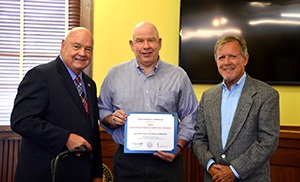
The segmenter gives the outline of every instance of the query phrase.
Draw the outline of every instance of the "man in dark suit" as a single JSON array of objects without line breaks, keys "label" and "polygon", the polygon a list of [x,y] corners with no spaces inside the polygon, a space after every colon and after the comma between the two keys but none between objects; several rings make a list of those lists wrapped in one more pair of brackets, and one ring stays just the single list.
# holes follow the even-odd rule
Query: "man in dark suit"
[{"label": "man in dark suit", "polygon": [[[86,182],[90,181],[97,182],[102,181],[102,160],[100,138],[98,120],[99,120],[95,82],[82,71],[90,64],[93,50],[93,37],[90,31],[80,26],[69,31],[66,37],[62,42],[60,55],[53,61],[46,64],[37,66],[27,72],[19,86],[11,116],[11,127],[14,131],[22,136],[21,150],[14,178],[14,182],[48,182],[52,181],[53,177],[51,173],[51,160],[64,151],[69,151],[82,145],[87,147],[88,153],[80,154],[72,154],[60,159],[57,168],[57,173],[54,178],[56,182],[71,181]],[[81,83],[77,83],[74,78],[80,77]],[[82,93],[78,92],[77,87],[80,87]]]},{"label": "man in dark suit", "polygon": [[201,165],[206,169],[204,181],[229,182],[236,181],[261,182],[265,182],[270,181],[270,165],[268,160],[272,156],[276,149],[278,144],[280,123],[279,120],[279,94],[275,89],[268,85],[247,75],[244,69],[248,62],[249,57],[245,40],[241,37],[235,36],[225,36],[218,40],[215,46],[215,58],[220,75],[223,77],[223,82],[209,89],[203,93],[199,106],[199,113],[196,128],[196,133],[193,142],[193,149],[196,156]]}]

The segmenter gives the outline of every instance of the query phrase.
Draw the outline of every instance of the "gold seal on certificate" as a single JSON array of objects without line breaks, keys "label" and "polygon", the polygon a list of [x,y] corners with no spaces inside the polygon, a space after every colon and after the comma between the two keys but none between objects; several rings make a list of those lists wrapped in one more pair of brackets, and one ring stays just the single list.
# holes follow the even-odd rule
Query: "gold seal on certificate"
[{"label": "gold seal on certificate", "polygon": [[132,113],[127,113],[128,117],[125,123],[124,142],[124,153],[153,153],[159,150],[172,153],[177,153],[177,146],[176,148],[177,140],[177,134],[178,118],[177,113],[159,113],[137,112],[130,112]]}]

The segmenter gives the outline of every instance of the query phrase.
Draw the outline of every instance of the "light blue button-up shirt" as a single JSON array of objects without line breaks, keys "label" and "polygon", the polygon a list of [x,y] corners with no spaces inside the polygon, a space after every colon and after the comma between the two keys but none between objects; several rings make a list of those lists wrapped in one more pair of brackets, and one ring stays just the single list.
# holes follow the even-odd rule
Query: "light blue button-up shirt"
[{"label": "light blue button-up shirt", "polygon": [[[126,112],[176,112],[180,121],[178,128],[178,139],[182,139],[187,141],[191,141],[195,132],[195,127],[198,114],[198,102],[191,83],[185,71],[181,68],[159,60],[152,73],[148,75],[145,74],[143,69],[138,65],[136,58],[133,60],[114,66],[108,73],[101,87],[99,102],[100,121],[101,121],[107,116],[111,114],[116,110],[120,109]],[[111,134],[114,141],[118,144],[124,145],[124,126],[121,126],[115,129],[111,129],[104,126],[101,122],[101,125],[105,128],[107,132]]]},{"label": "light blue button-up shirt", "polygon": [[229,90],[224,82],[224,80],[222,84],[222,93],[221,112],[221,130],[222,146],[224,150],[227,140],[229,132],[234,116],[242,91],[246,78],[246,73],[243,74],[243,75],[235,85],[231,86],[231,90]]},{"label": "light blue button-up shirt", "polygon": [[[234,116],[242,91],[243,88],[246,80],[246,73],[245,71],[243,75],[235,85],[231,86],[231,90],[228,90],[228,89],[224,81],[223,80],[222,87],[222,93],[221,112],[221,134],[222,144],[223,150],[225,147],[227,142],[228,136]],[[208,172],[210,166],[215,162],[212,158],[207,163],[206,168]],[[239,179],[240,177],[236,170],[230,165],[231,166],[229,166],[237,178]]]}]

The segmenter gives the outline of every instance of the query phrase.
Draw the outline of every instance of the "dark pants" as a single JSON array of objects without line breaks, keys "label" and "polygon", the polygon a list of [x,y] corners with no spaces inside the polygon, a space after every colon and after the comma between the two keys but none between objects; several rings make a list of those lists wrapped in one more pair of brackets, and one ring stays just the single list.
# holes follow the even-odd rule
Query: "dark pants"
[{"label": "dark pants", "polygon": [[183,182],[183,158],[180,154],[172,163],[166,162],[152,154],[124,154],[123,149],[124,151],[124,146],[120,145],[119,146],[114,156],[113,166],[114,172],[114,182]]}]

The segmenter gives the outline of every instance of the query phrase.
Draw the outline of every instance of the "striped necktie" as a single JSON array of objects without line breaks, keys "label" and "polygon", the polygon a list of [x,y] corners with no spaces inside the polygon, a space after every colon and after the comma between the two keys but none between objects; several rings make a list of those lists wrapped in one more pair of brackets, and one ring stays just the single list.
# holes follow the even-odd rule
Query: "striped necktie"
[{"label": "striped necktie", "polygon": [[77,76],[75,79],[77,84],[77,90],[80,96],[84,107],[87,114],[89,114],[88,105],[83,89],[82,84],[80,77]]}]

